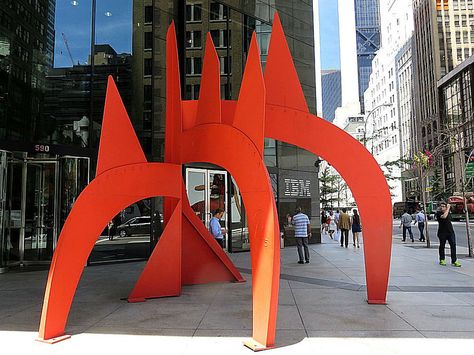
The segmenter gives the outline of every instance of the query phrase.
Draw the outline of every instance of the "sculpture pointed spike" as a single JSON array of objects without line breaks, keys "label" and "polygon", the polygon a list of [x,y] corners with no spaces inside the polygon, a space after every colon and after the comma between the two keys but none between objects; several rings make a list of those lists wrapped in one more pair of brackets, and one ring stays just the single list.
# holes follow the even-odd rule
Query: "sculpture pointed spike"
[{"label": "sculpture pointed spike", "polygon": [[266,99],[268,104],[282,105],[303,111],[308,112],[308,107],[305,98],[286,39],[278,14],[276,11],[273,23],[272,32],[270,40],[269,49],[264,75],[267,95]]},{"label": "sculpture pointed spike", "polygon": [[212,40],[210,33],[208,32],[206,41],[206,45],[204,57],[199,99],[196,120],[196,124],[217,123],[221,123],[221,109],[220,86],[220,68],[219,59]]},{"label": "sculpture pointed spike", "polygon": [[264,134],[265,110],[265,84],[263,76],[258,45],[255,32],[254,31],[252,38],[246,63],[240,91],[233,123],[233,126],[246,134],[256,146],[263,158]]},{"label": "sculpture pointed spike", "polygon": [[166,113],[165,152],[165,162],[174,163],[180,163],[179,152],[179,141],[182,130],[182,106],[180,80],[178,52],[175,27],[174,22],[172,22],[168,29],[167,35],[166,48]]},{"label": "sculpture pointed spike", "polygon": [[119,93],[112,76],[108,76],[108,81],[102,125],[97,164],[96,177],[105,171],[113,168],[130,164],[146,162],[146,158],[141,147],[122,101]]}]

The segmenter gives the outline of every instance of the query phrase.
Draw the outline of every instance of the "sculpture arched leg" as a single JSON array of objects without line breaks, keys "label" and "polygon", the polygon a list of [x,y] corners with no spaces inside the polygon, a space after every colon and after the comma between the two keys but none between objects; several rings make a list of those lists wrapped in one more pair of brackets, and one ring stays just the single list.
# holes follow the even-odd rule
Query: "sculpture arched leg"
[{"label": "sculpture arched leg", "polygon": [[336,126],[311,114],[302,111],[280,107],[275,105],[267,105],[266,114],[265,136],[298,146],[324,158],[341,174],[351,190],[358,207],[363,225],[364,249],[368,302],[375,304],[385,304],[390,266],[392,235],[392,225],[391,198],[386,180],[377,162],[364,146],[347,133]]},{"label": "sculpture arched leg", "polygon": [[182,201],[179,201],[175,204],[174,209],[166,226],[146,265],[128,298],[128,302],[141,302],[148,298],[153,298],[180,295],[182,286],[181,274],[182,256],[182,209],[181,207]]},{"label": "sculpture arched leg", "polygon": [[[279,277],[280,269],[280,249],[278,220],[270,181],[266,167],[255,145],[241,132],[232,127],[216,124],[206,124],[192,129],[183,133],[183,141],[192,142],[192,144],[181,146],[181,155],[184,162],[211,162],[220,166],[230,172],[236,181],[242,194],[248,219],[250,237],[252,272],[253,331],[253,344],[248,345],[254,349],[261,349],[273,346],[275,338],[276,320],[278,305]],[[220,137],[218,153],[213,145],[205,144],[216,137]],[[242,157],[245,157],[245,164],[242,164]]]},{"label": "sculpture arched leg", "polygon": [[150,163],[138,163],[111,169],[104,172],[98,176],[85,188],[76,201],[74,207],[68,217],[62,230],[57,247],[54,254],[48,277],[40,324],[39,340],[47,340],[63,336],[71,304],[85,264],[90,253],[100,233],[111,219],[124,208],[142,199],[157,196],[166,196],[181,199],[181,166],[172,164]]}]

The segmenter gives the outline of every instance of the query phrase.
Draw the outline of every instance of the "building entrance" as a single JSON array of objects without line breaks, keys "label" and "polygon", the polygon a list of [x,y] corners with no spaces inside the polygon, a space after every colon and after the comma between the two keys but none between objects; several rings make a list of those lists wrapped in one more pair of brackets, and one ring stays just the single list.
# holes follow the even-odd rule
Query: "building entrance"
[{"label": "building entrance", "polygon": [[[192,208],[207,228],[209,228],[209,223],[213,213],[216,209],[220,208],[225,211],[224,215],[221,220],[221,227],[229,230],[228,222],[227,199],[227,171],[191,168],[186,168],[186,188],[189,201]],[[228,235],[225,235],[225,248],[228,249]]]},{"label": "building entrance", "polygon": [[41,158],[30,158],[24,152],[20,156],[6,152],[0,152],[0,217],[1,267],[7,267],[21,265],[50,263],[57,241],[60,229],[65,220],[62,216],[67,215],[75,199],[82,189],[87,184],[89,171],[89,158],[65,157],[57,159]]}]

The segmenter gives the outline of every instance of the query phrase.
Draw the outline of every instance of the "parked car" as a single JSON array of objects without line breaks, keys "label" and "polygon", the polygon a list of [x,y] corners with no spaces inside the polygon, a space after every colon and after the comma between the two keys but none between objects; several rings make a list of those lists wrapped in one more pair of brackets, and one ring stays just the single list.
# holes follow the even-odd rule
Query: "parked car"
[{"label": "parked car", "polygon": [[131,236],[135,235],[139,235],[150,234],[150,216],[141,216],[139,217],[134,217],[122,224],[117,227],[117,234],[121,237]]}]

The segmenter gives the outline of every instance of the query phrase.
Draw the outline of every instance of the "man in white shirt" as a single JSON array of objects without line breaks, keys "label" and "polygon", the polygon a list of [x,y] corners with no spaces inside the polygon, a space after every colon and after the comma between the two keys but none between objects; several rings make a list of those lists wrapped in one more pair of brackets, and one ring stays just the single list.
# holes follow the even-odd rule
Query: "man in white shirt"
[{"label": "man in white shirt", "polygon": [[408,214],[407,210],[404,210],[404,212],[402,216],[401,217],[401,222],[400,227],[403,227],[403,237],[402,241],[405,242],[406,238],[406,233],[408,230],[409,234],[410,238],[411,238],[412,242],[414,242],[414,239],[413,234],[411,228],[412,218],[410,214]]},{"label": "man in white shirt", "polygon": [[418,228],[420,233],[420,236],[419,241],[424,242],[425,240],[424,234],[425,220],[425,215],[421,209],[416,215],[414,224],[418,224]]}]

